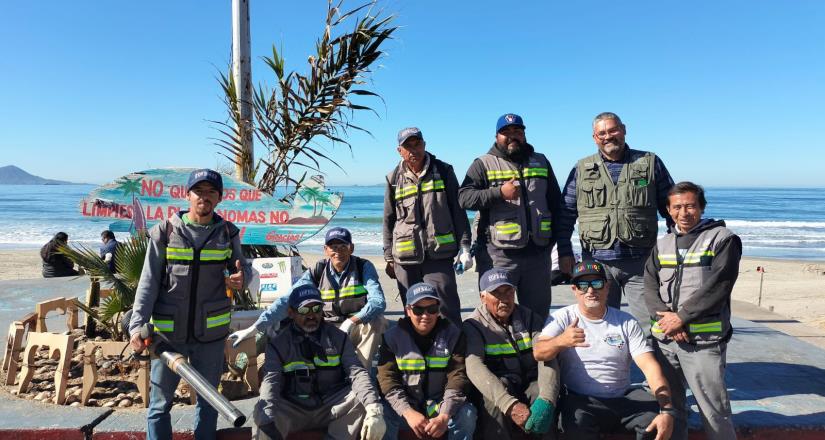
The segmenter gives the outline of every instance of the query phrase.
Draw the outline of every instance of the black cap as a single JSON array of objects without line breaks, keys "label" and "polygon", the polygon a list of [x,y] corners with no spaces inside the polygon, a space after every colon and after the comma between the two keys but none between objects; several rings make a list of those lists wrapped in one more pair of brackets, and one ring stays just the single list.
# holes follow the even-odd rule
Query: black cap
[{"label": "black cap", "polygon": [[602,279],[606,280],[606,273],[604,267],[601,263],[590,260],[585,260],[576,264],[573,269],[572,276],[572,283],[585,276],[591,275],[595,275]]}]

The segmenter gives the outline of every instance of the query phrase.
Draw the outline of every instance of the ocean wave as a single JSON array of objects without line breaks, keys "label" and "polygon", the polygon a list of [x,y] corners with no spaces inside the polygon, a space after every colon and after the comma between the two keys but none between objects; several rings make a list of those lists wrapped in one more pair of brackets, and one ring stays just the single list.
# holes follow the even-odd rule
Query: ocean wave
[{"label": "ocean wave", "polygon": [[733,228],[755,228],[759,227],[764,228],[821,228],[825,229],[825,222],[792,221],[774,221],[760,220],[756,221],[750,220],[725,220],[726,226]]}]

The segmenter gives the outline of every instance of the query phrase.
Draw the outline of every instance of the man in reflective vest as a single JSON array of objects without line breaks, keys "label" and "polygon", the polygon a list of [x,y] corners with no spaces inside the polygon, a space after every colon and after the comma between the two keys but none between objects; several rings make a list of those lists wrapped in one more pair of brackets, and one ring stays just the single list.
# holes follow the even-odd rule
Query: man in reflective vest
[{"label": "man in reflective vest", "polygon": [[639,322],[645,334],[649,336],[649,323],[643,297],[643,272],[645,261],[656,241],[657,233],[657,211],[670,225],[670,218],[666,209],[666,195],[673,182],[661,159],[653,153],[631,149],[625,140],[626,128],[616,113],[604,112],[594,118],[592,136],[598,148],[597,152],[578,161],[571,171],[563,190],[563,202],[558,226],[559,236],[558,250],[559,258],[559,271],[570,275],[574,262],[571,238],[577,219],[583,259],[599,261],[606,268],[610,291],[608,300],[611,307],[620,308],[622,292],[626,297],[631,313]]},{"label": "man in reflective vest", "polygon": [[[370,369],[382,335],[388,324],[383,315],[386,304],[375,266],[369,261],[353,255],[355,247],[349,230],[339,227],[329,228],[325,236],[324,254],[327,258],[319,260],[313,267],[305,271],[301,278],[295,282],[294,287],[302,285],[312,285],[320,289],[324,305],[324,317],[326,322],[337,326],[348,335],[356,349],[356,353],[364,368]],[[232,333],[229,337],[236,346],[244,339],[269,329],[277,330],[281,321],[287,317],[288,296],[282,296],[273,302],[268,309],[261,314],[254,324],[245,329]],[[259,355],[259,366],[263,361]]]},{"label": "man in reflective vest", "polygon": [[[189,208],[152,227],[141,278],[137,288],[129,328],[132,349],[142,352],[144,343],[139,332],[141,326],[151,321],[157,331],[162,332],[173,344],[176,350],[188,358],[193,367],[216,388],[224,365],[224,343],[229,330],[231,300],[227,295],[227,288],[238,290],[244,288],[251,275],[251,269],[242,255],[238,229],[215,213],[215,208],[221,200],[223,187],[221,175],[213,170],[201,169],[190,173],[187,186],[187,197]],[[173,404],[174,391],[181,379],[157,358],[151,361],[151,383],[147,436],[150,439],[167,439],[173,437],[169,411]],[[199,439],[214,439],[216,435],[217,412],[198,395],[195,420],[195,436]],[[226,277],[225,271],[236,271]]]},{"label": "man in reflective vest", "polygon": [[500,440],[519,438],[522,432],[539,435],[545,434],[548,438],[552,438],[551,425],[554,418],[554,406],[559,393],[559,379],[557,361],[537,362],[533,355],[533,342],[540,334],[544,323],[537,314],[515,303],[515,285],[510,280],[507,270],[494,268],[487,271],[480,277],[480,289],[481,303],[464,323],[464,330],[467,340],[467,370],[470,380],[482,396],[483,404],[479,403],[479,430],[481,438]]},{"label": "man in reflective vest", "polygon": [[449,320],[439,317],[439,295],[435,288],[425,283],[418,283],[408,288],[405,309],[406,317],[400,320],[397,325],[386,332],[379,352],[378,381],[383,395],[391,408],[386,410],[387,422],[387,439],[398,439],[399,428],[411,429],[417,438],[438,438],[447,433],[448,439],[472,439],[477,417],[475,408],[466,398],[470,384],[466,374],[464,362],[466,343],[460,329]]},{"label": "man in reflective vest", "polygon": [[487,248],[494,267],[508,270],[515,285],[519,303],[536,313],[543,319],[547,316],[551,302],[551,250],[556,240],[555,224],[560,204],[560,189],[551,165],[547,158],[526,141],[525,126],[520,116],[509,113],[499,117],[496,126],[495,142],[488,152],[475,160],[471,165],[459,190],[459,204],[466,209],[479,211],[479,227],[484,231]]},{"label": "man in reflective vest", "polygon": [[405,301],[407,288],[419,282],[426,282],[436,288],[440,296],[441,314],[458,326],[461,321],[459,300],[453,263],[453,259],[458,255],[458,260],[466,271],[473,265],[470,255],[470,231],[466,212],[458,205],[458,182],[452,167],[425,150],[426,144],[419,128],[411,127],[399,131],[397,149],[401,157],[400,163],[387,175],[384,203],[383,244],[386,263],[386,273],[397,281],[400,297]]},{"label": "man in reflective vest", "polygon": [[730,300],[732,290],[737,279],[742,247],[740,238],[727,229],[724,222],[701,218],[707,202],[702,187],[691,182],[679,182],[668,193],[668,210],[675,223],[675,229],[659,239],[645,266],[645,299],[653,324],[654,347],[673,390],[673,402],[677,412],[675,438],[687,439],[687,411],[685,383],[689,386],[698,404],[708,439],[734,439],[735,433],[731,418],[731,407],[724,378],[726,362],[726,345],[732,334]]},{"label": "man in reflective vest", "polygon": [[317,429],[326,430],[326,438],[380,440],[386,430],[380,398],[365,369],[357,359],[352,345],[345,333],[325,322],[323,312],[324,302],[318,289],[310,284],[294,287],[290,294],[288,314],[292,322],[267,344],[263,383],[260,390],[260,398],[252,414],[257,428],[257,438],[263,440],[283,440],[292,432]]}]

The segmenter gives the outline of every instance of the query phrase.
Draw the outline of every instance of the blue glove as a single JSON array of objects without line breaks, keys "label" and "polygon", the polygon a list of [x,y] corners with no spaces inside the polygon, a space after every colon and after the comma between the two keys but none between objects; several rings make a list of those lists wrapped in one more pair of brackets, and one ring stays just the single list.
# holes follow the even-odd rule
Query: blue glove
[{"label": "blue glove", "polygon": [[543,434],[548,432],[554,419],[554,405],[548,401],[538,397],[531,406],[530,410],[531,414],[525,425],[525,433]]}]

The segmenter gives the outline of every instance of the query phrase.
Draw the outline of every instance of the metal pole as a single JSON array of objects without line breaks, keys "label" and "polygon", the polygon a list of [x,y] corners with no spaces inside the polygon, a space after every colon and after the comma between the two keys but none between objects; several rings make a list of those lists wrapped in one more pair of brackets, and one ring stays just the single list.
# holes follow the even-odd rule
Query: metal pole
[{"label": "metal pole", "polygon": [[243,127],[237,127],[242,136],[241,145],[243,152],[236,165],[236,177],[247,183],[254,183],[252,175],[254,160],[252,124],[252,106],[250,37],[249,0],[232,0],[232,73],[239,104],[240,117]]},{"label": "metal pole", "polygon": [[763,282],[764,274],[765,272],[764,267],[758,267],[757,269],[760,273],[760,283],[759,290],[758,303],[758,307],[761,307],[762,295]]}]

